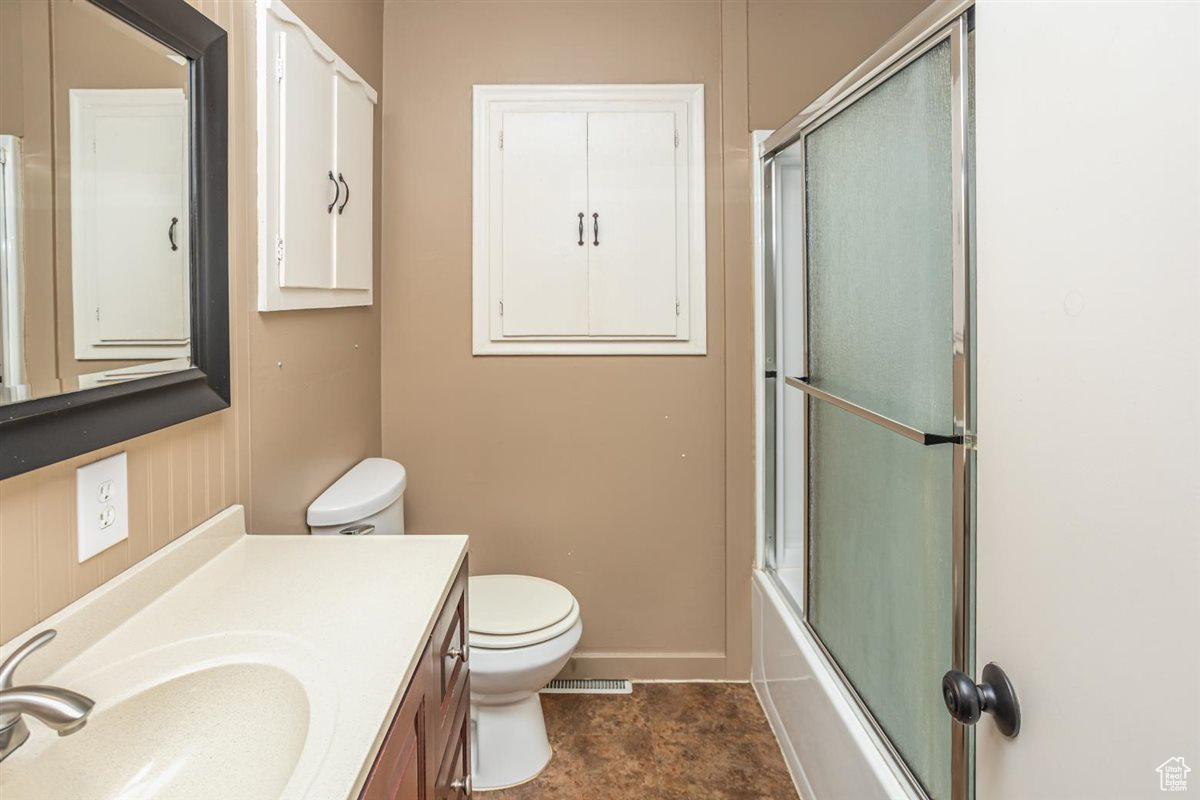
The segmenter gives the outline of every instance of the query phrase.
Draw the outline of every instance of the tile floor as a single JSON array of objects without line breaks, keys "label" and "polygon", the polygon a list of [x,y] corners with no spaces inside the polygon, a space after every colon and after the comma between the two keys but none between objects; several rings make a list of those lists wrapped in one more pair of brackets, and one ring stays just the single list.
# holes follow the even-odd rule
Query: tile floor
[{"label": "tile floor", "polygon": [[635,684],[633,695],[542,695],[548,732],[556,754],[547,769],[535,781],[509,789],[477,795],[487,800],[796,800],[797,796],[779,748],[751,687],[747,684]]}]

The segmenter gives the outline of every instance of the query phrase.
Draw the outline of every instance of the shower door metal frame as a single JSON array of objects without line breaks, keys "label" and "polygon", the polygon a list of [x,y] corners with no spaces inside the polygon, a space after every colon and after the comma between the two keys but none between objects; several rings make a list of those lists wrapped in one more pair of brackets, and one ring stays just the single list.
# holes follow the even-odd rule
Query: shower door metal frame
[{"label": "shower door metal frame", "polygon": [[[952,446],[952,457],[952,668],[974,675],[972,511],[970,501],[975,434],[970,393],[970,334],[971,292],[969,264],[968,165],[968,31],[973,25],[973,0],[942,0],[927,8],[863,64],[764,141],[760,165],[763,190],[764,292],[766,386],[768,452],[766,542],[769,575],[784,590],[774,570],[781,493],[775,481],[783,451],[778,423],[783,407],[782,394],[791,390],[804,391],[804,471],[801,501],[804,507],[804,600],[794,609],[813,640],[891,759],[896,771],[918,796],[929,797],[807,618],[808,571],[811,567],[811,526],[809,522],[811,403],[828,402],[927,446]],[[782,320],[778,318],[778,182],[775,175],[775,154],[799,142],[801,175],[805,174],[805,138],[812,132],[942,42],[950,43],[952,198],[952,434],[925,434],[808,385],[808,275],[806,183],[801,181],[799,202],[801,223],[800,292],[803,297],[805,341],[802,356],[802,376],[782,375],[779,349]],[[969,800],[973,795],[973,730],[946,717],[951,729],[951,800]],[[796,601],[787,590],[780,592],[787,599]],[[940,681],[942,675],[931,675],[928,679]]]}]

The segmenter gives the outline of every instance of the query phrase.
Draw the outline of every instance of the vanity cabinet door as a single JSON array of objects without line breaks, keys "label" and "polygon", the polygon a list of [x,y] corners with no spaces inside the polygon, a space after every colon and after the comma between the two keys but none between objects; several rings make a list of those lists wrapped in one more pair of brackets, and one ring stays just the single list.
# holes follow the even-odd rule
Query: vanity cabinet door
[{"label": "vanity cabinet door", "polygon": [[459,702],[468,692],[469,660],[467,604],[468,569],[465,561],[448,596],[432,635],[432,646],[434,650],[434,683],[431,709],[435,715],[436,746],[439,754],[454,734],[455,714]]},{"label": "vanity cabinet door", "polygon": [[358,800],[465,800],[469,795],[470,748],[469,677],[467,638],[467,603],[468,569],[464,561],[436,621],[430,638],[361,792]]},{"label": "vanity cabinet door", "polygon": [[428,689],[432,663],[431,648],[427,646],[360,795],[360,800],[428,800],[430,793],[430,758],[431,750],[427,727],[429,693]]},{"label": "vanity cabinet door", "polygon": [[467,800],[470,796],[470,750],[469,741],[470,727],[469,698],[464,694],[453,717],[452,737],[447,743],[436,777],[434,793],[435,800]]}]

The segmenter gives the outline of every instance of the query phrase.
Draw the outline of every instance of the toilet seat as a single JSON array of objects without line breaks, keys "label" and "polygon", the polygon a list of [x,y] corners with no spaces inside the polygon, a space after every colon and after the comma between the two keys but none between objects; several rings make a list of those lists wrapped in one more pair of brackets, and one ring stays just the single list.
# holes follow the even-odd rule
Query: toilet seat
[{"label": "toilet seat", "polygon": [[559,584],[538,577],[519,575],[472,576],[469,580],[469,642],[471,646],[487,649],[512,649],[541,643],[561,635],[571,629],[579,617],[579,606],[572,594]]}]

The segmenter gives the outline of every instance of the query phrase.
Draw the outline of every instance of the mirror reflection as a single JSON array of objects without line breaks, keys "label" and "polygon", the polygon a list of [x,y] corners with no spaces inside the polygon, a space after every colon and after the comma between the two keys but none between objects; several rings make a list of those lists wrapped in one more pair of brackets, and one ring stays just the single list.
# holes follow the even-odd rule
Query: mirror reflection
[{"label": "mirror reflection", "polygon": [[191,359],[189,274],[188,127],[188,60],[84,0],[0,0],[0,403],[12,403],[188,369]]}]

